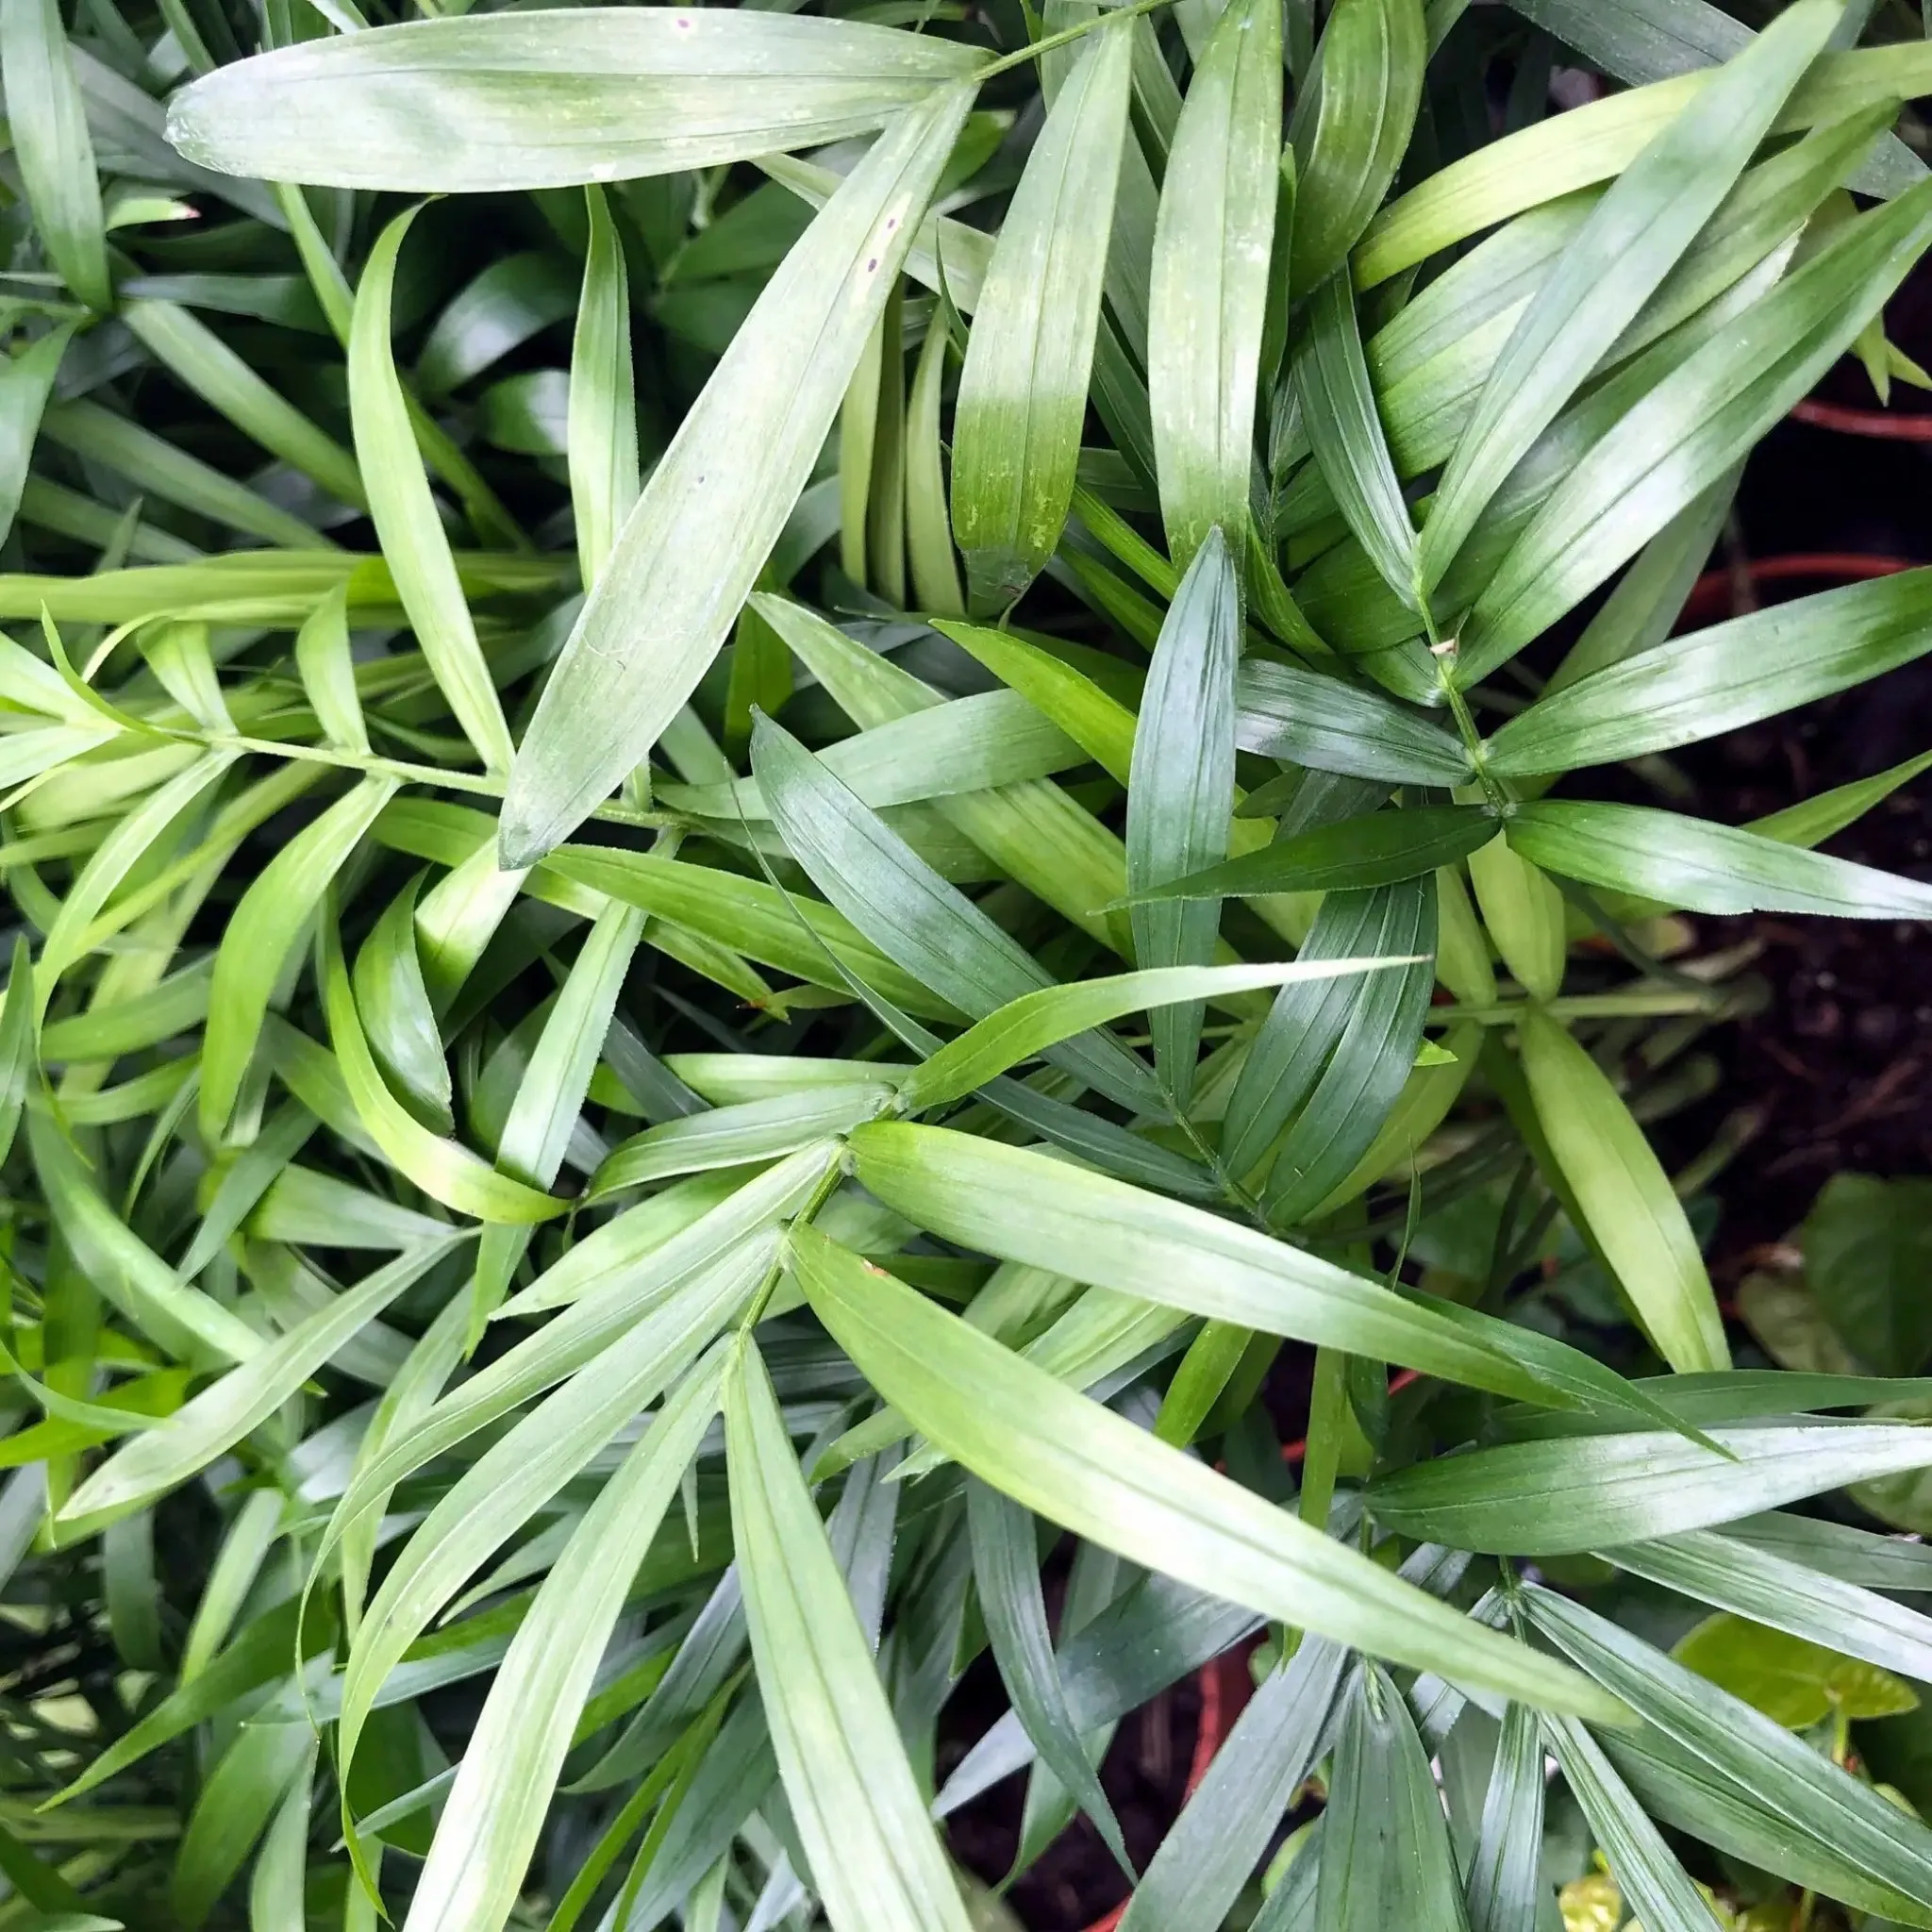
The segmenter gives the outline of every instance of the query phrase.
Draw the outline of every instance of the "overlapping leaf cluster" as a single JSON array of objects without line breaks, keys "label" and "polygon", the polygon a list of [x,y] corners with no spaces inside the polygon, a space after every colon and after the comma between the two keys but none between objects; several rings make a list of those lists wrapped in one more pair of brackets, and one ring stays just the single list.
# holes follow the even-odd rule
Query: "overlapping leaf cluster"
[{"label": "overlapping leaf cluster", "polygon": [[[1818,851],[1927,758],[1742,828],[1593,798],[1588,775],[1760,721],[1909,662],[1932,639],[1932,573],[1914,572],[1670,637],[1754,445],[1842,354],[1908,377],[1881,311],[1932,238],[1932,177],[1891,130],[1932,55],[1879,8],[1796,0],[1756,31],[1699,0],[1286,0],[1094,6],[498,11],[372,25],[351,4],[0,0],[8,129],[0,388],[0,847],[15,918],[0,1038],[8,1287],[0,1924],[614,1928],[1004,1924],[933,1824],[1029,1766],[1022,1867],[1083,1809],[1129,1862],[1095,1766],[1122,1715],[1266,1624],[1257,1693],[1138,1885],[1127,1930],[1548,1926],[1557,1902],[1674,1932],[1739,1911],[1932,1925],[1932,1829],[1857,1772],[1849,1724],[1905,1707],[1932,1664],[1917,1546],[1787,1507],[1932,1468],[1917,1381],[1734,1366],[1687,1198],[1641,1125],[1695,1085],[1697,1033],[1750,997],[1676,914],[1924,918],[1932,890]],[[1544,78],[1556,44],[1620,85],[1554,119],[1525,84],[1494,139],[1484,87],[1499,58]],[[939,1779],[941,1709],[989,1648],[1013,1710]],[[1311,1346],[1313,1391],[1298,1492],[1262,1391]],[[1042,1523],[1071,1550],[1057,1636],[1047,1615]],[[1257,1880],[1311,1774],[1322,1819]],[[1810,1687],[1777,1706],[1737,1656]],[[1697,1606],[1738,1619],[1664,1654]]]}]

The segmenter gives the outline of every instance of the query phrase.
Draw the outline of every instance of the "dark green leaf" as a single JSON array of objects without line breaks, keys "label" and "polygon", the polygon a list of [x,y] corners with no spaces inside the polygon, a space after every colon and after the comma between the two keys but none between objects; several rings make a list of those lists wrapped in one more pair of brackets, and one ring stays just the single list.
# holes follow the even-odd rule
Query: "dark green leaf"
[{"label": "dark green leaf", "polygon": [[1415,605],[1420,595],[1417,535],[1390,451],[1358,335],[1352,280],[1340,270],[1317,289],[1308,305],[1306,340],[1295,367],[1295,382],[1314,458],[1349,528],[1391,591],[1406,603]]},{"label": "dark green leaf", "polygon": [[1197,1932],[1222,1924],[1314,1764],[1327,1729],[1348,1656],[1339,1645],[1305,1637],[1291,1659],[1267,1675],[1221,1744],[1213,1761],[1151,1862],[1122,1923],[1122,1932]]},{"label": "dark green leaf", "polygon": [[[1241,647],[1240,586],[1219,525],[1209,527],[1181,582],[1155,646],[1134,743],[1127,808],[1126,876],[1130,890],[1139,893],[1213,865],[1226,857],[1235,776],[1235,674]],[[1206,899],[1190,903],[1136,905],[1131,913],[1137,960],[1142,968],[1206,967],[1213,958],[1222,910],[1217,900]],[[1192,1090],[1205,1008],[1192,1002],[1161,1008],[1151,1017],[1157,1070],[1174,1108],[1185,1111]]]},{"label": "dark green leaf", "polygon": [[1250,897],[1283,891],[1363,891],[1418,877],[1466,856],[1494,836],[1496,821],[1485,808],[1451,806],[1376,813],[1297,835],[1165,886],[1136,891],[1130,904],[1176,899]]},{"label": "dark green leaf", "polygon": [[1251,659],[1242,667],[1237,689],[1237,741],[1241,748],[1322,771],[1397,783],[1452,786],[1467,783],[1472,774],[1467,752],[1454,736],[1420,713],[1368,687],[1270,660]]},{"label": "dark green leaf", "polygon": [[1491,770],[1507,775],[1557,772],[1635,758],[1722,734],[1850,687],[1918,658],[1932,638],[1932,572],[1913,571],[1787,603],[1662,643],[1563,687],[1503,725],[1488,747]]},{"label": "dark green leaf", "polygon": [[1057,548],[1072,498],[1126,125],[1133,41],[1128,24],[1091,35],[1036,142],[996,242],[974,315],[956,412],[952,525],[967,568],[969,600],[975,613],[996,614],[1017,598]]},{"label": "dark green leaf", "polygon": [[1092,1822],[1130,1881],[1135,1876],[1117,1821],[1073,1723],[1055,1656],[1040,1578],[1040,1557],[1032,1514],[985,1483],[969,1479],[967,1493],[975,1591],[1003,1684],[1042,1762]]},{"label": "dark green leaf", "polygon": [[1343,263],[1385,197],[1407,150],[1420,103],[1428,48],[1422,0],[1340,0],[1322,37],[1307,85],[1298,89],[1291,127],[1298,179],[1291,263],[1291,287],[1298,295],[1312,291]]},{"label": "dark green leaf", "polygon": [[1461,1889],[1441,1800],[1424,1746],[1401,1692],[1383,1670],[1367,1661],[1358,1667],[1345,1695],[1324,1822],[1323,1855],[1315,1914],[1317,1932],[1368,1932],[1400,1922],[1457,1932],[1466,1924]]}]

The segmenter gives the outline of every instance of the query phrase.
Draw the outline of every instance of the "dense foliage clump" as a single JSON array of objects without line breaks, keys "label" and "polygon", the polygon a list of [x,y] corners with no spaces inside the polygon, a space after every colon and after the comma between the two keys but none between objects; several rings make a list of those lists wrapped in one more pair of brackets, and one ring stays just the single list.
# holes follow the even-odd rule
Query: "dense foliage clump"
[{"label": "dense foliage clump", "polygon": [[[1819,0],[1724,12],[1702,0],[1205,0],[481,11],[373,24],[348,0],[0,0],[7,355],[0,375],[0,852],[12,909],[0,1041],[8,1434],[0,1441],[0,1927],[731,1928],[955,1932],[1020,1923],[948,1850],[945,1821],[1026,1771],[1016,1879],[1084,1814],[1135,1886],[1124,1932],[1932,1926],[1932,1785],[1912,1679],[1932,1679],[1932,1556],[1890,1529],[1932,1529],[1921,1194],[1842,1176],[1780,1261],[1721,1306],[1704,1256],[1725,1141],[1661,1156],[1649,1132],[1701,1089],[1700,1039],[1762,995],[1697,915],[1925,919],[1932,887],[1822,850],[1932,755],[1739,827],[1633,802],[1676,751],[1883,675],[1932,643],[1932,570],[1908,570],[1673,636],[1755,445],[1847,354],[1885,390],[1923,375],[1885,337],[1884,307],[1932,241],[1932,183],[1905,101],[1932,88],[1915,10]],[[1098,1767],[1122,1718],[1227,1652],[1257,1687],[1158,1849],[1128,1843]],[[988,1652],[1011,1712],[962,1740],[954,1691]]]}]

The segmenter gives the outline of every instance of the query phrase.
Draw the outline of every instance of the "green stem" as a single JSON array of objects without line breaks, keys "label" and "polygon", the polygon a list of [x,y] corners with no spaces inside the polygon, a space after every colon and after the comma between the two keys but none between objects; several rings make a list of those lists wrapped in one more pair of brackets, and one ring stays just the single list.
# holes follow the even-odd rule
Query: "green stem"
[{"label": "green stem", "polygon": [[[501,800],[508,781],[500,774],[471,773],[412,763],[332,746],[311,745],[231,734],[158,729],[154,735],[202,744],[210,750],[223,750],[319,763],[373,775],[390,776],[401,782],[455,791]],[[596,820],[642,828],[689,827],[689,822],[679,815],[606,803],[590,815]]]},{"label": "green stem", "polygon": [[979,70],[974,78],[981,83],[1079,39],[1099,26],[1156,10],[1161,7],[1173,4],[1173,0],[1135,0],[1133,5],[1108,8],[1091,19],[1033,42],[1026,47],[994,60]]},{"label": "green stem", "polygon": [[1441,639],[1425,598],[1421,596],[1419,608],[1431,656],[1435,661],[1438,683],[1471,761],[1474,774],[1490,805],[1505,811],[1512,802],[1488,768],[1485,745],[1462,691],[1453,674],[1457,662],[1457,638]]},{"label": "green stem", "polygon": [[[844,1146],[842,1141],[805,1204],[799,1208],[791,1224],[792,1231],[810,1226],[813,1220],[845,1178]],[[766,1277],[750,1302],[739,1330],[741,1341],[749,1337],[760,1322],[789,1262],[789,1246],[782,1246],[767,1272]]]},{"label": "green stem", "polygon": [[1317,1349],[1299,1507],[1300,1519],[1310,1527],[1326,1532],[1339,1470],[1346,1411],[1347,1359],[1344,1353],[1323,1345]]},{"label": "green stem", "polygon": [[1248,1216],[1263,1232],[1271,1232],[1261,1204],[1225,1166],[1219,1152],[1203,1135],[1186,1109],[1173,1105],[1173,1095],[1166,1093],[1176,1123],[1197,1156],[1209,1169],[1225,1200]]}]

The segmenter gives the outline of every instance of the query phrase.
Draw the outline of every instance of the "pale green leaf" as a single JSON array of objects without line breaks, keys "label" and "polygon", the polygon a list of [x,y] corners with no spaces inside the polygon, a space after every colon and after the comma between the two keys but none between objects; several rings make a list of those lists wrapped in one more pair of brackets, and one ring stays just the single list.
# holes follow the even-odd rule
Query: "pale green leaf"
[{"label": "pale green leaf", "polygon": [[942,87],[893,124],[860,162],[768,284],[640,496],[549,679],[511,773],[500,834],[504,864],[525,866],[558,843],[638,764],[690,695],[724,641],[809,475],[859,356],[884,304],[973,96],[966,87]]}]

